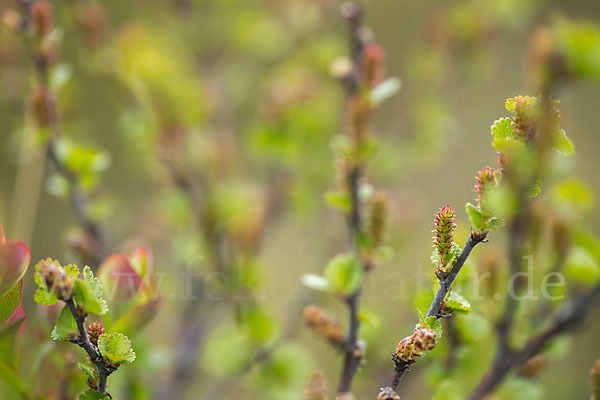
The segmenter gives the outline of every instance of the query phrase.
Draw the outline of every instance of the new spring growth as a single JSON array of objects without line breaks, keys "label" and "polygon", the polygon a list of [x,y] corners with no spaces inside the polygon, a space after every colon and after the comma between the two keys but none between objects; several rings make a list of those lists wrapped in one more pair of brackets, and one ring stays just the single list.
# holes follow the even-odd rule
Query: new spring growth
[{"label": "new spring growth", "polygon": [[47,259],[38,264],[37,271],[42,278],[44,283],[50,292],[54,293],[58,299],[66,301],[72,298],[73,294],[73,280],[69,277],[67,275],[64,269],[55,260]]},{"label": "new spring growth", "polygon": [[386,193],[379,190],[374,193],[371,205],[369,226],[371,239],[372,241],[371,246],[374,250],[383,244],[385,235],[388,215],[388,201]]},{"label": "new spring growth", "polygon": [[426,352],[434,349],[437,343],[435,330],[427,329],[419,329],[418,325],[416,330],[410,335],[400,341],[395,352],[396,356],[402,361],[406,363],[411,363],[424,356]]},{"label": "new spring growth", "polygon": [[479,171],[476,177],[476,183],[474,187],[474,192],[477,193],[477,204],[482,216],[482,220],[486,221],[492,217],[487,202],[485,198],[487,194],[491,188],[495,187],[496,183],[495,176],[496,172],[487,165],[483,170]]},{"label": "new spring growth", "polygon": [[366,43],[363,47],[361,54],[359,67],[362,75],[362,80],[367,88],[372,89],[382,81],[385,75],[385,50],[375,42],[371,41]]},{"label": "new spring growth", "polygon": [[391,387],[387,386],[387,387],[382,388],[379,394],[378,395],[377,400],[400,400],[399,396]]},{"label": "new spring growth", "polygon": [[345,340],[344,330],[340,323],[328,314],[325,311],[314,305],[307,305],[302,312],[302,317],[305,324],[318,335],[324,338],[332,345],[336,347],[340,347],[344,344]]},{"label": "new spring growth", "polygon": [[528,96],[519,96],[507,100],[507,109],[513,112],[513,120],[511,126],[518,139],[523,139],[530,140],[534,139],[537,131],[536,115],[537,98]]},{"label": "new spring growth", "polygon": [[106,332],[103,326],[100,322],[95,322],[91,324],[87,327],[87,332],[90,342],[96,346],[98,346],[98,338],[102,335],[106,333]]},{"label": "new spring growth", "polygon": [[328,396],[327,395],[327,387],[324,376],[322,372],[318,370],[311,370],[308,380],[308,384],[305,391],[305,396],[306,400],[326,400]]},{"label": "new spring growth", "polygon": [[48,1],[42,0],[34,3],[31,9],[32,22],[35,29],[35,36],[40,42],[49,34],[52,29],[53,25],[53,13],[51,4]]},{"label": "new spring growth", "polygon": [[[540,100],[538,97],[526,96],[519,96],[507,99],[505,106],[507,110],[512,112],[513,116],[511,126],[516,138],[529,142],[536,140],[538,135],[541,114],[540,105]],[[553,101],[549,116],[552,130],[558,130],[560,123],[560,114],[557,106],[559,101]]]},{"label": "new spring growth", "polygon": [[436,250],[437,254],[437,264],[438,270],[444,275],[448,274],[452,267],[452,263],[456,256],[456,247],[453,241],[454,235],[454,231],[456,227],[454,210],[450,206],[446,205],[438,210],[435,217],[434,226],[433,246]]},{"label": "new spring growth", "polygon": [[49,126],[53,118],[52,113],[53,108],[52,104],[53,100],[50,90],[45,86],[40,84],[33,88],[29,100],[29,106],[35,122],[39,128],[45,128]]}]

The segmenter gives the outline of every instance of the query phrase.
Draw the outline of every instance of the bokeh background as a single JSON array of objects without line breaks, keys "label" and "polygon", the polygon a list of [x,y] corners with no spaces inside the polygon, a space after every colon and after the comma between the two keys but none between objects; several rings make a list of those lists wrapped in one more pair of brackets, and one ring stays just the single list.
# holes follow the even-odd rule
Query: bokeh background
[{"label": "bokeh background", "polygon": [[[322,370],[333,392],[341,367],[341,357],[301,325],[301,306],[315,301],[345,321],[345,310],[337,300],[302,287],[302,274],[320,273],[330,258],[348,247],[344,217],[323,202],[323,193],[336,184],[331,139],[342,130],[344,93],[330,73],[330,63],[347,53],[347,28],[335,0],[199,0],[55,1],[55,20],[61,31],[60,59],[55,74],[63,133],[74,141],[102,150],[93,188],[93,212],[106,229],[110,252],[125,251],[142,242],[153,248],[155,271],[166,274],[161,291],[164,302],[151,324],[132,338],[139,360],[108,380],[118,398],[150,398],[171,370],[184,298],[181,271],[190,268],[208,274],[210,270],[188,203],[166,171],[160,157],[180,138],[177,161],[194,175],[224,182],[225,198],[234,209],[253,209],[263,189],[283,186],[279,210],[264,228],[260,249],[252,260],[256,273],[253,295],[271,318],[261,343],[285,342],[274,354],[278,363],[243,369],[245,339],[230,308],[216,308],[217,317],[197,360],[196,377],[186,398],[301,399],[307,374],[313,367]],[[371,273],[362,304],[373,316],[360,333],[367,342],[366,364],[354,380],[357,399],[371,398],[387,383],[392,365],[388,355],[415,324],[417,286],[429,284],[426,278],[414,278],[413,273],[429,274],[433,216],[438,207],[449,203],[457,209],[459,242],[469,235],[463,205],[471,199],[475,172],[497,162],[488,132],[493,121],[505,115],[504,99],[521,94],[534,95],[527,62],[529,39],[536,28],[564,17],[600,23],[600,3],[586,0],[555,1],[531,0],[444,1],[365,1],[366,22],[386,52],[387,74],[402,79],[402,89],[379,109],[371,127],[381,146],[367,173],[370,183],[387,190],[392,207],[388,238],[395,255]],[[66,263],[79,261],[66,242],[75,222],[60,179],[53,179],[27,117],[27,100],[33,73],[19,36],[5,28],[0,33],[0,219],[9,237],[29,242],[33,263],[49,255]],[[599,355],[600,312],[596,310],[585,329],[576,333],[565,352],[540,373],[537,386],[508,390],[498,398],[588,398],[590,367]],[[563,168],[588,183],[591,197],[600,192],[598,164],[600,86],[581,82],[560,93],[562,122],[578,152]],[[399,393],[405,399],[425,399],[436,394],[435,374],[428,374],[426,359],[405,377]],[[475,321],[480,330],[476,341],[481,344],[468,373],[481,376],[490,358],[493,341],[490,323]],[[494,231],[486,248],[479,248],[467,267],[475,268],[478,257],[503,248],[503,233]],[[26,279],[24,306],[31,319],[42,318],[32,299],[34,280]],[[35,385],[53,394],[52,368]],[[600,214],[588,207],[588,223],[595,229],[600,222]],[[0,9],[18,8],[17,1],[1,0]],[[38,342],[23,355],[23,364],[30,361]]]}]

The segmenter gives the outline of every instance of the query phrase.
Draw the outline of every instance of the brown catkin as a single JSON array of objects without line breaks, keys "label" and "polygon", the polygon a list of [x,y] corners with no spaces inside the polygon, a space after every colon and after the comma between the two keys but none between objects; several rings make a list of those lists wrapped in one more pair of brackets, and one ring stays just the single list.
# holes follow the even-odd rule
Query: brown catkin
[{"label": "brown catkin", "polygon": [[30,109],[36,124],[39,128],[44,128],[49,126],[53,118],[53,103],[52,94],[46,86],[42,85],[36,85],[33,89],[30,95],[29,104],[30,102]]},{"label": "brown catkin", "polygon": [[331,344],[335,346],[340,346],[345,340],[344,330],[341,324],[323,310],[314,305],[307,305],[302,312],[302,317],[305,324],[318,335],[326,339]]},{"label": "brown catkin", "polygon": [[372,241],[372,248],[378,248],[383,244],[385,236],[388,214],[388,200],[384,191],[376,191],[373,196],[371,207],[370,220],[369,222],[370,234]]},{"label": "brown catkin", "polygon": [[52,5],[48,1],[44,0],[40,0],[35,2],[32,6],[31,11],[32,19],[36,32],[35,31],[38,40],[42,40],[49,34],[52,29],[53,25],[53,14]]},{"label": "brown catkin", "polygon": [[308,384],[305,391],[305,396],[306,400],[327,400],[327,389],[326,382],[324,376],[322,372],[318,370],[312,370],[309,376],[308,380]]},{"label": "brown catkin", "polygon": [[436,338],[436,334],[433,330],[427,329],[421,329],[417,328],[412,335],[408,336],[400,341],[395,352],[399,359],[405,362],[412,362],[419,358],[423,357],[427,351],[433,350],[437,343]]}]

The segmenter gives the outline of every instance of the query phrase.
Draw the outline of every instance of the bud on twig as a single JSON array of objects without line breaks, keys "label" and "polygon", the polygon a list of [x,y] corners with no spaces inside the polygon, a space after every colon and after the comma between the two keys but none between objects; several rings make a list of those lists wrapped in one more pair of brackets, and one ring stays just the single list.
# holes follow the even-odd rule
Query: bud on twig
[{"label": "bud on twig", "polygon": [[437,344],[435,331],[428,329],[416,329],[413,334],[401,340],[397,347],[395,352],[399,359],[405,362],[413,362],[417,359],[423,357],[427,351],[433,350]]},{"label": "bud on twig", "polygon": [[383,79],[385,75],[385,52],[381,46],[374,42],[368,42],[363,47],[360,58],[360,69],[363,81],[366,86],[371,89],[378,85]]},{"label": "bud on twig", "polygon": [[382,388],[377,398],[377,400],[400,400],[400,398],[398,394],[389,386],[387,387]]},{"label": "bud on twig", "polygon": [[67,276],[65,270],[50,259],[46,259],[40,266],[38,272],[43,278],[46,286],[50,291],[56,295],[58,299],[66,301],[72,298],[73,290],[73,282],[71,278]]},{"label": "bud on twig", "polygon": [[341,324],[323,310],[314,305],[307,305],[302,312],[302,317],[306,325],[318,335],[323,337],[331,344],[337,347],[342,346],[345,341],[345,336]]},{"label": "bud on twig", "polygon": [[510,100],[514,102],[512,110],[514,117],[511,126],[517,137],[521,139],[533,140],[535,138],[537,131],[537,125],[536,121],[537,117],[537,98],[528,96],[518,96]]},{"label": "bud on twig", "polygon": [[435,217],[434,228],[433,246],[437,251],[439,258],[438,270],[443,274],[447,274],[452,267],[452,263],[455,257],[454,244],[453,239],[456,226],[455,219],[455,214],[453,210],[450,206],[446,205],[438,210]]},{"label": "bud on twig", "polygon": [[35,2],[32,7],[31,11],[32,19],[33,24],[35,28],[35,33],[38,40],[42,40],[49,34],[52,29],[53,25],[53,16],[52,5],[48,1],[44,0],[40,0]]},{"label": "bud on twig", "polygon": [[312,370],[309,376],[309,381],[305,392],[306,396],[306,400],[327,400],[327,389],[325,380],[322,372],[318,370]]},{"label": "bud on twig", "polygon": [[106,333],[106,332],[103,326],[100,322],[95,322],[91,324],[87,327],[87,332],[90,342],[96,346],[98,346],[98,339],[101,335]]},{"label": "bud on twig", "polygon": [[353,96],[348,101],[348,110],[349,116],[351,137],[354,143],[356,149],[360,149],[367,141],[368,129],[368,124],[371,113],[371,106],[367,100],[360,96]]},{"label": "bud on twig", "polygon": [[481,213],[483,221],[489,219],[491,215],[486,203],[485,197],[486,193],[489,193],[490,188],[495,186],[496,183],[495,178],[495,170],[487,166],[483,170],[479,171],[476,177],[476,183],[474,187],[474,192],[478,194],[477,199],[477,203]]},{"label": "bud on twig", "polygon": [[32,91],[29,99],[32,114],[38,127],[48,127],[53,119],[53,101],[51,92],[43,85],[37,85]]}]

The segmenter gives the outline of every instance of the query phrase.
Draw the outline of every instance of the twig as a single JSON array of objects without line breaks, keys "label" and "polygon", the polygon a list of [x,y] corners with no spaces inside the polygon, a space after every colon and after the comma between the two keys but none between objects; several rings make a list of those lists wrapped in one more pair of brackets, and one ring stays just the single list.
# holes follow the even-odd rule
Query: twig
[{"label": "twig", "polygon": [[508,351],[503,353],[493,365],[492,369],[489,371],[471,395],[469,400],[476,400],[483,399],[486,395],[490,393],[500,384],[511,369],[521,364],[528,359],[542,350],[545,344],[556,336],[576,327],[585,321],[589,311],[594,304],[600,297],[600,284],[597,284],[594,288],[569,305],[564,307],[556,314],[553,324],[541,333],[531,339],[520,349],[516,351]]},{"label": "twig", "polygon": [[[440,318],[440,311],[446,297],[460,271],[464,265],[472,251],[477,244],[485,241],[486,235],[484,234],[481,235],[472,233],[468,238],[466,243],[451,271],[446,277],[438,276],[440,286],[433,300],[426,317],[434,316]],[[393,357],[394,363],[394,370],[390,382],[388,386],[395,390],[405,372],[409,371],[411,366],[414,361],[410,362],[405,362],[396,357]]]},{"label": "twig", "polygon": [[[358,308],[361,286],[356,291],[347,297],[346,302],[348,308],[349,320],[347,339],[347,345],[344,350],[344,360],[341,378],[338,389],[338,393],[345,393],[349,391],[353,377],[360,363],[362,357],[358,342],[358,332],[360,324],[358,317]],[[352,201],[352,208],[348,220],[348,227],[353,250],[357,257],[359,257],[359,245],[358,240],[362,227],[362,218],[358,193],[362,172],[360,168],[356,167],[349,174],[349,189]]]},{"label": "twig", "polygon": [[[349,295],[346,299],[348,311],[348,329],[342,372],[338,388],[338,394],[346,393],[350,391],[352,380],[361,362],[362,353],[358,339],[358,333],[360,325],[358,318],[359,301],[362,287],[358,287],[355,292]],[[346,80],[346,95],[349,100],[359,92],[359,64],[361,51],[364,43],[361,35],[363,11],[361,6],[356,3],[346,3],[342,9],[343,15],[347,18],[349,25],[349,34],[350,50],[353,66],[351,74]],[[348,229],[351,245],[356,257],[360,257],[359,237],[362,229],[362,217],[359,194],[360,183],[363,173],[363,166],[357,165],[348,171],[347,179],[349,192],[351,200],[351,208],[348,218]]]},{"label": "twig", "polygon": [[45,107],[47,112],[50,135],[46,143],[45,150],[48,159],[58,173],[69,182],[70,188],[69,195],[77,222],[86,232],[92,243],[93,251],[92,258],[94,270],[100,265],[105,256],[105,243],[103,231],[98,224],[90,215],[89,206],[89,199],[87,195],[81,188],[80,180],[76,173],[60,160],[56,146],[56,141],[62,134],[54,96],[49,92],[48,61],[46,57],[35,50],[28,35],[31,29],[31,12],[32,4],[31,0],[21,0],[21,6],[23,13],[23,19],[21,29],[27,53],[34,67],[37,83],[46,90],[48,90],[49,95],[45,97],[46,102]]},{"label": "twig", "polygon": [[106,393],[106,384],[108,376],[118,368],[106,362],[106,361],[96,346],[90,342],[85,325],[85,316],[79,314],[72,298],[65,301],[76,322],[79,333],[78,337],[72,340],[72,342],[77,344],[85,350],[91,360],[97,368],[98,376],[98,384],[96,389],[102,393]]}]

